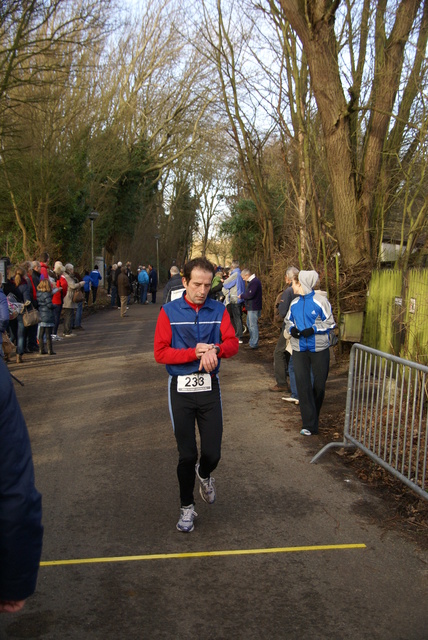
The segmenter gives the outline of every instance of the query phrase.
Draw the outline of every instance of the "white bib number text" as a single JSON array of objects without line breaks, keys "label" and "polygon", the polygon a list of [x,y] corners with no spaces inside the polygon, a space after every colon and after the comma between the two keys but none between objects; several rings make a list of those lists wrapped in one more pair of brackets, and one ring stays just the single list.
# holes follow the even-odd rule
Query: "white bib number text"
[{"label": "white bib number text", "polygon": [[191,392],[212,391],[212,382],[210,374],[197,373],[177,376],[177,391],[181,393]]}]

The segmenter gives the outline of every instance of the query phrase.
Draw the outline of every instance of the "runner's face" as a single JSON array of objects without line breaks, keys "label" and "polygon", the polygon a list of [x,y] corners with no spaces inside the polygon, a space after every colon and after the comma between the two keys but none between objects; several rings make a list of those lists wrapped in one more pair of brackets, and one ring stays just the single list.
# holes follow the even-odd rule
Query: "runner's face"
[{"label": "runner's face", "polygon": [[187,282],[184,277],[182,280],[183,285],[186,289],[186,296],[190,302],[200,307],[205,301],[210,290],[212,281],[212,273],[198,268],[194,268],[191,273],[191,279]]}]

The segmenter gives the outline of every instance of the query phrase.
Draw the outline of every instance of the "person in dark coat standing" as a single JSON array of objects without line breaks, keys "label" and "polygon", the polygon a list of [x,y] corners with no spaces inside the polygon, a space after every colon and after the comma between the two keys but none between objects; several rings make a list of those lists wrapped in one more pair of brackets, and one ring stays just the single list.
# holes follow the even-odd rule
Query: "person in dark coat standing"
[{"label": "person in dark coat standing", "polygon": [[131,287],[127,273],[126,267],[122,266],[120,269],[120,273],[117,277],[117,288],[120,301],[120,309],[122,318],[126,316],[127,305],[128,297],[131,291]]},{"label": "person in dark coat standing", "polygon": [[292,300],[297,297],[293,290],[292,283],[294,278],[298,276],[299,270],[293,266],[288,266],[284,277],[286,286],[280,297],[277,308],[278,316],[283,319],[280,332],[274,352],[274,372],[276,383],[273,387],[270,387],[269,391],[282,393],[290,391],[287,382],[287,374],[289,366],[290,354],[287,350],[287,341],[284,335],[284,331],[285,327],[284,320]]},{"label": "person in dark coat standing", "polygon": [[163,305],[171,301],[171,295],[174,291],[183,292],[185,290],[180,272],[177,266],[173,265],[170,269],[170,278],[166,284],[163,290]]},{"label": "person in dark coat standing", "polygon": [[247,324],[249,332],[249,347],[253,349],[258,349],[259,336],[258,323],[261,314],[262,306],[262,286],[260,281],[253,272],[253,275],[248,268],[242,270],[241,274],[242,278],[247,285],[245,292],[238,295],[238,298],[245,301],[245,303],[247,314]]},{"label": "person in dark coat standing", "polygon": [[26,425],[13,386],[12,379],[4,362],[0,357],[0,559],[0,612],[12,613],[21,610],[27,598],[33,594],[35,590],[41,554],[43,537],[41,496],[35,486],[34,472],[30,442]]},{"label": "person in dark coat standing", "polygon": [[151,293],[152,297],[151,303],[155,304],[156,302],[156,298],[158,282],[158,277],[157,270],[150,264],[148,265],[149,279],[149,289]]}]

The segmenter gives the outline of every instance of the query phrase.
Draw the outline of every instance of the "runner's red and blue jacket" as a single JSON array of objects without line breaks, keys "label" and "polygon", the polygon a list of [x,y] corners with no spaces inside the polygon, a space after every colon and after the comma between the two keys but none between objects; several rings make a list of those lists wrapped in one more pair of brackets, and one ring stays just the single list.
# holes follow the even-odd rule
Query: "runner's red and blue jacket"
[{"label": "runner's red and blue jacket", "polygon": [[231,357],[237,353],[239,346],[229,315],[223,304],[208,298],[202,306],[197,306],[188,301],[185,295],[163,306],[159,315],[155,333],[154,350],[155,360],[159,363],[165,364],[169,375],[187,375],[198,371],[200,362],[196,355],[195,347],[199,343],[214,344],[220,348],[218,355],[219,363],[217,367],[210,375],[215,375],[218,371],[220,364],[220,358],[226,358]]}]

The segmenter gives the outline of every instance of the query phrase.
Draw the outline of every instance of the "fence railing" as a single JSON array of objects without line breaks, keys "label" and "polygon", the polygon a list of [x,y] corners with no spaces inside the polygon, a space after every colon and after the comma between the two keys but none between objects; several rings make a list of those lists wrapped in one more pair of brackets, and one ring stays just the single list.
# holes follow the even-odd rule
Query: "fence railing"
[{"label": "fence railing", "polygon": [[349,368],[344,433],[344,440],[340,442],[332,442],[323,447],[310,462],[316,462],[331,447],[358,447],[372,459],[424,498],[428,500],[427,462],[428,440],[428,409],[427,382],[428,367],[355,343],[351,350]]}]

